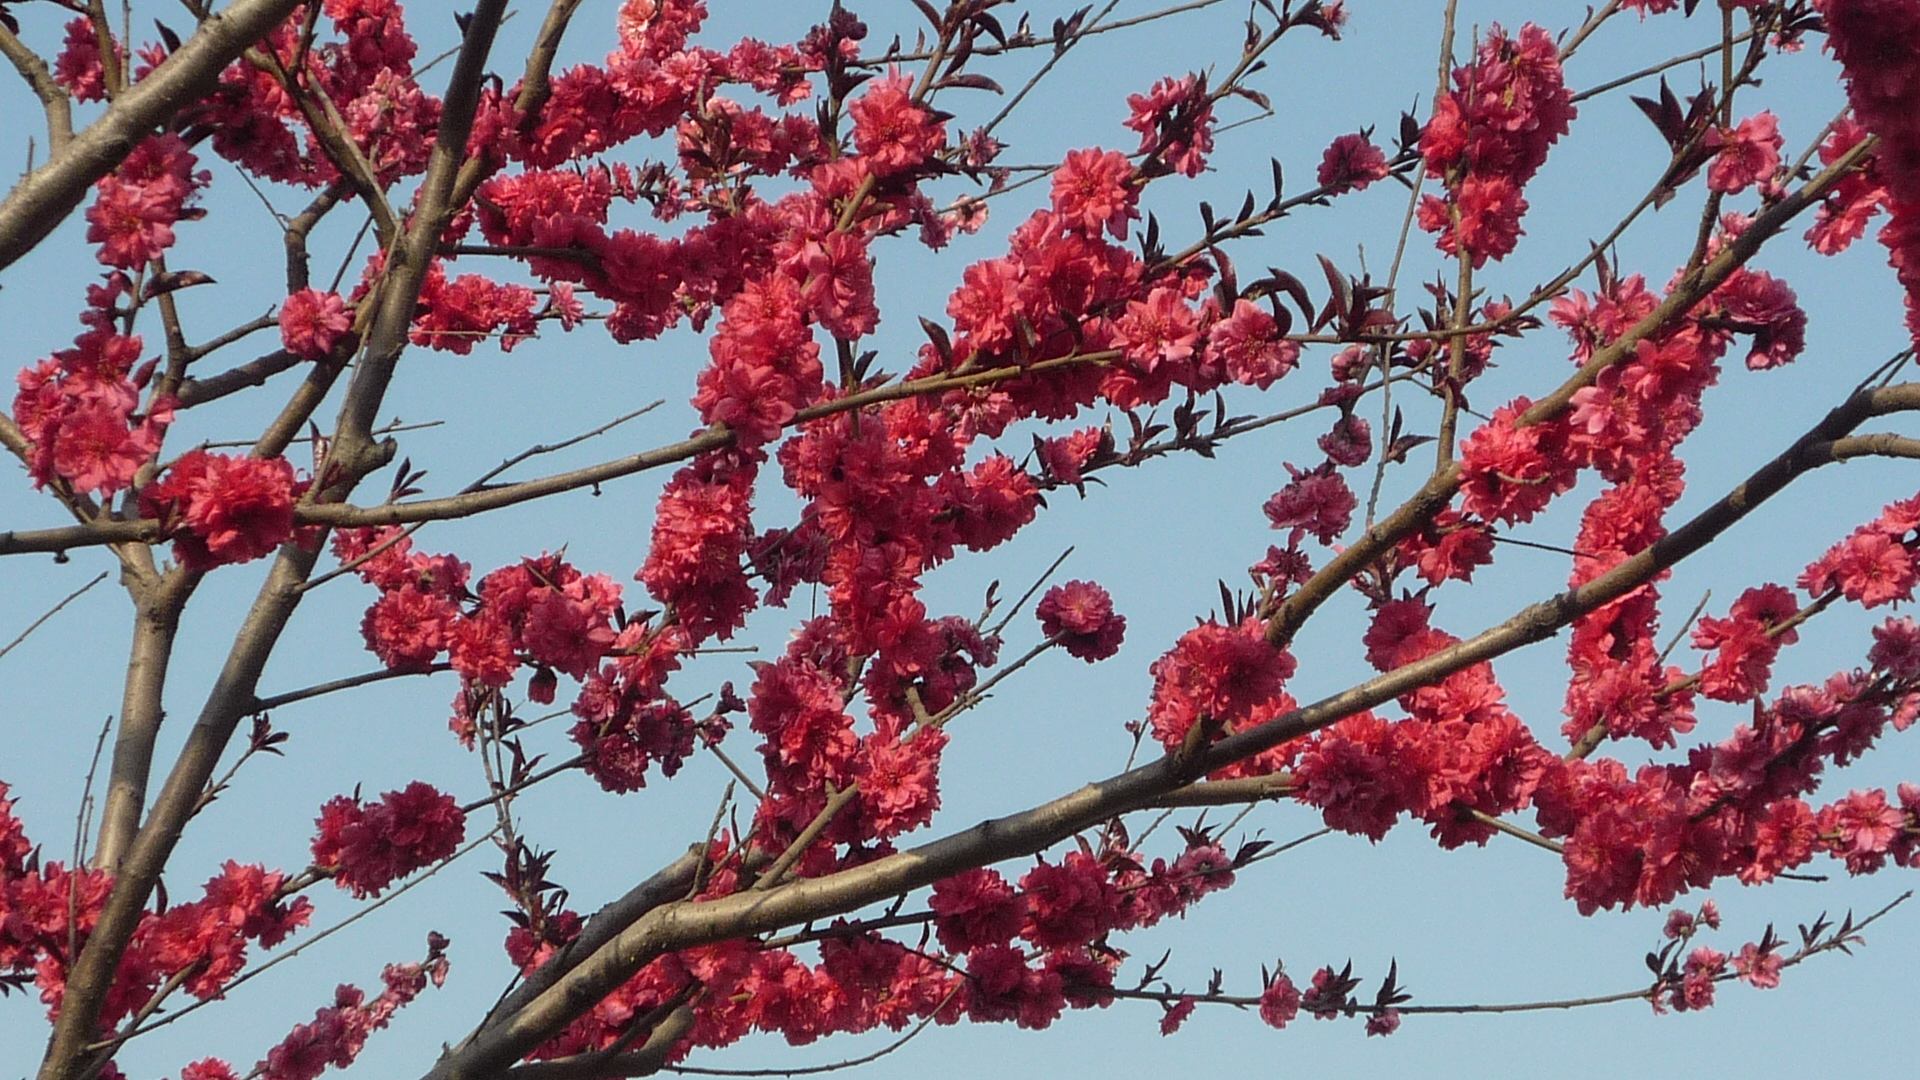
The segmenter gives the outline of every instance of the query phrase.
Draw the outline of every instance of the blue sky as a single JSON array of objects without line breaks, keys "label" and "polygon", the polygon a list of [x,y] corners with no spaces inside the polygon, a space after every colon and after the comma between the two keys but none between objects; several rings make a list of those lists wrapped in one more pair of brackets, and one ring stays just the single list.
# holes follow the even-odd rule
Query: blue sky
[{"label": "blue sky", "polygon": [[[1363,1039],[1358,1024],[1300,1022],[1282,1034],[1229,1009],[1204,1009],[1176,1036],[1162,1039],[1151,1003],[1069,1014],[1044,1034],[1003,1025],[932,1029],[868,1073],[1025,1078],[1251,1069],[1270,1075],[1605,1076],[1625,1074],[1894,1075],[1909,1067],[1901,1042],[1846,1033],[1910,995],[1906,969],[1920,943],[1919,908],[1889,917],[1858,956],[1818,958],[1766,993],[1729,985],[1709,1013],[1656,1019],[1638,1002],[1562,1014],[1410,1019],[1392,1039]],[[935,833],[1020,808],[1121,767],[1156,658],[1271,542],[1259,504],[1285,481],[1284,462],[1315,463],[1319,417],[1229,443],[1216,461],[1174,458],[1110,476],[1083,500],[1066,493],[1011,544],[931,574],[925,598],[932,612],[974,614],[989,579],[1016,592],[1070,544],[1064,575],[1103,582],[1130,623],[1121,656],[1095,667],[1049,655],[956,725]],[[1411,826],[1378,843],[1329,836],[1255,868],[1183,919],[1125,939],[1138,964],[1171,949],[1167,977],[1198,988],[1221,966],[1230,990],[1254,992],[1261,964],[1281,957],[1297,975],[1349,959],[1371,980],[1394,958],[1417,1003],[1515,1001],[1615,991],[1641,986],[1663,913],[1580,915],[1562,896],[1559,860],[1516,841],[1447,854]],[[384,416],[445,424],[400,437],[432,493],[450,492],[520,448],[587,429],[657,398],[667,406],[539,469],[582,463],[678,438],[697,423],[686,403],[705,345],[687,332],[624,348],[589,330],[468,357],[410,352]],[[344,982],[375,983],[382,963],[416,958],[429,928],[452,937],[453,977],[371,1042],[361,1072],[401,1077],[419,1071],[492,1001],[505,975],[499,896],[476,876],[494,860],[483,850],[217,1005],[132,1045],[121,1062],[133,1077],[159,1077],[210,1053],[247,1066]],[[168,887],[188,894],[226,857],[298,868],[321,801],[354,785],[379,793],[418,777],[469,798],[484,790],[478,767],[444,729],[452,681],[410,678],[285,709],[273,718],[292,737],[286,758],[252,762],[180,845]],[[1198,231],[1197,200],[1235,206],[1247,185],[1264,194],[1272,155],[1301,189],[1333,136],[1372,124],[1389,135],[1402,111],[1432,95],[1441,4],[1357,0],[1345,42],[1290,36],[1252,84],[1272,97],[1276,115],[1225,134],[1205,177],[1157,184],[1147,201],[1172,239]],[[1905,343],[1896,286],[1875,243],[1823,260],[1788,236],[1757,261],[1795,286],[1811,320],[1808,352],[1788,370],[1750,374],[1734,363],[1707,397],[1707,421],[1684,449],[1690,486],[1677,514],[1699,509],[1796,436]],[[117,704],[128,604],[110,582],[84,596],[0,663],[0,770],[34,836],[63,858],[94,738]],[[1087,144],[1132,149],[1124,98],[1160,77],[1233,61],[1245,6],[1233,3],[1089,41],[1066,58],[1005,127],[1009,161],[1042,161]],[[673,781],[617,798],[579,778],[538,788],[519,802],[525,828],[587,911],[703,834],[726,777],[703,755]],[[1493,292],[1521,295],[1585,252],[1656,176],[1665,157],[1651,128],[1619,91],[1590,101],[1529,191],[1528,236],[1515,256],[1478,277]],[[1670,628],[1710,589],[1718,612],[1750,584],[1785,579],[1882,504],[1916,489],[1900,466],[1871,460],[1823,470],[1790,489],[1663,586]],[[626,583],[644,556],[660,475],[646,475],[497,516],[428,527],[417,544],[457,552],[480,572],[547,548]],[[280,298],[278,229],[229,166],[213,160],[209,218],[185,227],[172,264],[204,267],[221,284],[180,294],[189,331],[202,338],[266,310]],[[933,257],[907,237],[878,245],[881,362],[899,371],[967,261],[992,255],[1045,190],[1041,184],[996,202],[986,230]],[[1277,265],[1316,281],[1314,255],[1384,273],[1404,204],[1403,189],[1384,184],[1325,209],[1308,209],[1232,250],[1242,268]],[[68,342],[84,285],[97,270],[73,220],[0,280],[6,365],[18,369]],[[310,594],[262,683],[268,693],[371,669],[356,628],[372,592],[347,578]],[[1875,909],[1912,884],[1898,870],[1851,882],[1836,863],[1833,882],[1713,890],[1727,921],[1721,949],[1829,911]],[[168,761],[265,566],[223,571],[194,599],[169,685]],[[1442,590],[1437,622],[1467,635],[1565,583],[1564,557],[1509,547],[1472,588]],[[1842,106],[1836,66],[1816,48],[1770,61],[1737,111],[1773,107],[1794,153]],[[1713,40],[1717,18],[1615,19],[1573,59],[1567,81],[1584,88]],[[1301,641],[1294,693],[1310,699],[1364,677],[1357,597],[1332,603]],[[37,556],[0,559],[0,640],[108,565],[105,555],[84,552],[65,565]],[[1473,399],[1481,409],[1558,384],[1568,369],[1564,337],[1544,331],[1505,348]],[[1554,641],[1495,665],[1517,712],[1551,740],[1565,687],[1564,646]],[[1836,608],[1781,657],[1775,687],[1859,663],[1873,619]],[[1618,246],[1620,267],[1663,282],[1693,241],[1697,188],[1635,228]],[[714,0],[706,43],[796,39],[826,4]],[[761,1037],[688,1063],[732,1067],[825,1063],[879,1047],[883,1035],[793,1049]],[[45,1030],[38,1002],[0,1000],[0,1076],[31,1071]],[[1460,30],[1535,20],[1557,32],[1580,18],[1582,4],[1463,0]],[[267,404],[237,398],[186,418],[175,444],[253,433]],[[1326,379],[1324,347],[1268,393],[1233,398],[1235,412],[1274,411],[1312,399]],[[0,171],[18,172],[36,112],[22,87],[0,81]],[[1829,787],[1887,785],[1914,774],[1912,750],[1896,737]],[[16,470],[0,488],[0,529],[59,523]],[[1256,810],[1241,829],[1283,841],[1318,827],[1312,812],[1288,803]],[[615,3],[590,0],[576,18],[571,57],[604,53]],[[741,655],[703,657],[677,678],[683,697],[746,674]],[[740,641],[776,653],[806,602],[761,613]],[[503,35],[498,70],[514,72],[543,5],[525,5]],[[1518,536],[1567,544],[1581,503],[1573,497]],[[1403,279],[1407,288],[1453,270],[1416,233]],[[863,3],[878,43],[915,27],[911,7]],[[412,5],[424,55],[452,40],[444,7]],[[315,240],[328,273],[359,221],[343,212]],[[966,128],[999,107],[975,92],[942,100]],[[1699,737],[1717,739],[1743,718],[1739,709],[1704,706]],[[1012,87],[1042,59],[1029,54],[980,68]],[[760,496],[760,524],[784,524],[793,505],[771,488]],[[331,890],[315,895],[321,927],[358,906]],[[20,10],[32,42],[55,40],[49,9]],[[554,723],[530,740],[563,757],[572,749]],[[1409,399],[1409,429],[1431,431],[1434,409]],[[1418,468],[1390,474],[1386,499],[1418,484]],[[1032,2],[1037,28],[1078,5]],[[1009,656],[1038,634],[1025,617],[1013,624]],[[304,201],[294,192],[266,192],[283,213]],[[1692,64],[1672,73],[1682,92],[1700,77]],[[1116,18],[1160,6],[1123,1]]]}]

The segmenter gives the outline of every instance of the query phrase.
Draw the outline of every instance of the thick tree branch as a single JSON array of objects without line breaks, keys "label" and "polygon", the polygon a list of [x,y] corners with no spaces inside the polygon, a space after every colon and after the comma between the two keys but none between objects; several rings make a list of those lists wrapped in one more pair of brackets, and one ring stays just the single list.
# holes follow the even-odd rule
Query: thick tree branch
[{"label": "thick tree branch", "polygon": [[176,569],[156,585],[132,588],[135,610],[131,649],[126,671],[121,712],[94,861],[95,868],[113,872],[138,829],[145,802],[155,742],[164,717],[163,694],[182,609],[197,580]]},{"label": "thick tree branch", "polygon": [[0,52],[16,69],[42,103],[46,114],[50,156],[59,157],[73,137],[70,97],[54,79],[44,61],[4,25],[0,23]]},{"label": "thick tree branch", "polygon": [[96,1035],[99,1014],[120,960],[140,920],[149,897],[236,728],[253,703],[258,678],[298,601],[297,585],[310,573],[318,554],[290,544],[283,547],[243,624],[197,721],[146,820],[120,861],[120,871],[91,935],[71,968],[62,1005],[39,1074],[40,1080],[69,1080],[81,1066],[85,1045]]},{"label": "thick tree branch", "polygon": [[464,25],[464,37],[444,99],[439,128],[407,230],[390,248],[385,276],[372,303],[375,311],[365,348],[342,405],[335,447],[356,479],[365,472],[373,422],[407,341],[417,299],[447,220],[459,208],[452,198],[458,174],[467,159],[467,144],[491,47],[505,11],[506,0],[480,0]]}]

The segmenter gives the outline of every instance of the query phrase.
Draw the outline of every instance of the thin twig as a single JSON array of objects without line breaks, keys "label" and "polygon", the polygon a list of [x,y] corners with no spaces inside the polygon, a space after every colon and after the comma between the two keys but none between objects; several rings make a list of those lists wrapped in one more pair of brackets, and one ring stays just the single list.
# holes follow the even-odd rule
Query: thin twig
[{"label": "thin twig", "polygon": [[0,646],[0,658],[4,656],[18,646],[37,629],[70,603],[91,589],[109,576],[110,571],[102,571],[90,581],[66,596],[30,624],[13,639],[4,646]]},{"label": "thin twig", "polygon": [[346,677],[275,695],[255,699],[247,713],[259,713],[330,693],[392,679],[416,675],[430,675],[452,670],[449,663],[435,663],[419,669],[383,669]]},{"label": "thin twig", "polygon": [[[1044,570],[1008,610],[1004,617],[986,634],[990,637],[999,637],[1024,605],[1051,577],[1073,552],[1075,548],[1070,545]],[[985,616],[978,622],[985,622]]]},{"label": "thin twig", "polygon": [[758,1069],[731,1069],[678,1065],[665,1066],[664,1071],[687,1075],[734,1077],[786,1077],[821,1074],[868,1064],[898,1050],[924,1031],[935,1020],[966,984],[963,980],[956,984],[941,1002],[937,1005],[917,1024],[893,1042],[869,1054],[825,1065]]}]

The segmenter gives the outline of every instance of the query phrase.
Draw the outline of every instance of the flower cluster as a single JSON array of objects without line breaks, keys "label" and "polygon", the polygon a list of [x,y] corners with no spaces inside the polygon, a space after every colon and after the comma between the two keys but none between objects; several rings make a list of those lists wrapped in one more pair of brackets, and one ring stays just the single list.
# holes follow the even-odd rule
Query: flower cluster
[{"label": "flower cluster", "polygon": [[[337,987],[332,1004],[317,1010],[312,1021],[296,1025],[256,1066],[250,1074],[269,1080],[314,1080],[330,1067],[346,1069],[357,1060],[371,1034],[388,1026],[396,1013],[417,998],[429,983],[437,987],[445,982],[449,962],[443,954],[445,939],[435,934],[429,936],[429,954],[424,962],[386,965],[381,974],[382,991],[370,1001],[359,987],[343,984]],[[220,1059],[202,1059],[183,1072],[182,1080],[234,1080],[236,1074]]]},{"label": "flower cluster", "polygon": [[1419,205],[1419,227],[1438,234],[1437,245],[1446,253],[1470,259],[1475,268],[1512,252],[1522,231],[1519,223],[1528,206],[1520,191],[1543,164],[1551,146],[1567,131],[1576,111],[1562,78],[1556,43],[1547,31],[1529,22],[1514,36],[1494,24],[1481,40],[1472,62],[1454,69],[1451,89],[1436,102],[1434,115],[1423,131],[1420,146],[1431,174],[1446,179],[1447,196],[1426,196]]},{"label": "flower cluster", "polygon": [[1746,590],[1734,604],[1725,619],[1707,618],[1700,619],[1691,638],[1696,648],[1716,650],[1718,655],[1700,671],[1700,693],[1711,699],[1736,702],[1751,700],[1765,692],[1771,664],[1780,649],[1797,641],[1797,633],[1788,621],[1800,611],[1790,592],[1777,584]]},{"label": "flower cluster", "polygon": [[[697,982],[713,991],[696,1010],[690,1045],[724,1046],[753,1031],[778,1034],[797,1046],[836,1033],[886,1028],[897,1031],[930,1016],[940,1021],[1013,1022],[1027,1029],[1046,1029],[1068,1009],[1111,1005],[1118,956],[1106,940],[1112,935],[1180,916],[1202,897],[1233,884],[1235,861],[1206,833],[1189,830],[1184,845],[1172,858],[1122,850],[1073,851],[1056,861],[1040,860],[1014,882],[993,869],[972,869],[934,883],[930,904],[934,939],[946,955],[910,948],[856,924],[836,923],[823,937],[817,963],[810,964],[788,948],[758,948],[733,940],[657,959],[533,1054],[539,1059],[603,1048],[618,1039],[626,1024]],[[508,953],[527,970],[579,934],[579,917],[561,912],[538,935],[521,927],[508,936]],[[721,895],[741,887],[739,853],[718,842],[710,851],[714,867],[705,896]]]},{"label": "flower cluster", "polygon": [[174,244],[173,225],[204,213],[189,206],[197,192],[211,179],[205,171],[195,172],[196,157],[179,136],[170,134],[151,137],[134,149],[114,172],[98,181],[95,201],[86,212],[88,242],[98,245],[98,260],[107,266],[127,270],[140,270]]},{"label": "flower cluster", "polygon": [[[205,885],[201,897],[142,913],[106,996],[100,1022],[110,1028],[137,1010],[163,985],[173,984],[203,1001],[218,996],[245,968],[250,943],[273,949],[310,921],[312,906],[305,898],[291,898],[286,874],[229,861]],[[107,872],[38,861],[14,812],[6,785],[0,782],[0,977],[25,976],[38,986],[41,999],[55,1015],[65,995],[69,969],[97,923],[113,880]]]},{"label": "flower cluster", "polygon": [[[1390,723],[1367,712],[1347,717],[1318,734],[1298,755],[1294,768],[1299,800],[1319,808],[1330,826],[1379,840],[1404,813],[1428,822],[1436,839],[1445,847],[1484,842],[1493,834],[1483,818],[1525,807],[1553,758],[1504,705],[1505,692],[1484,662],[1400,698],[1408,718]],[[1381,605],[1365,638],[1369,660],[1383,671],[1413,663],[1458,641],[1430,625],[1431,608],[1417,600],[1400,600]]]},{"label": "flower cluster", "polygon": [[1920,858],[1910,827],[1920,806],[1920,787],[1901,787],[1899,807],[1889,803],[1884,792],[1858,792],[1817,811],[1800,797],[1814,789],[1825,763],[1845,764],[1871,745],[1890,722],[1900,728],[1912,723],[1912,709],[1889,710],[1862,673],[1836,675],[1822,687],[1790,687],[1722,743],[1696,748],[1682,765],[1645,765],[1631,776],[1620,762],[1576,760],[1549,772],[1535,797],[1544,833],[1565,838],[1567,893],[1586,912],[1619,904],[1659,905],[1690,888],[1704,887],[1723,875],[1751,884],[1767,881],[1823,852],[1844,859],[1852,873],[1869,872],[1890,859],[1908,866]]},{"label": "flower cluster", "polygon": [[385,793],[376,803],[364,803],[357,798],[338,796],[325,803],[316,822],[318,831],[311,845],[315,865],[331,872],[336,883],[357,897],[376,896],[395,880],[453,854],[465,836],[465,814],[451,797],[417,780],[404,789]]},{"label": "flower cluster", "polygon": [[1883,140],[1876,156],[1877,172],[1886,186],[1891,218],[1881,235],[1907,294],[1909,328],[1920,341],[1920,118],[1920,36],[1920,6],[1903,0],[1818,0],[1816,6],[1824,20],[1828,43],[1844,69],[1850,102],[1861,125]]},{"label": "flower cluster", "polygon": [[1179,750],[1199,727],[1205,737],[1249,728],[1293,705],[1282,688],[1297,667],[1291,655],[1267,643],[1264,624],[1255,618],[1234,626],[1209,621],[1185,633],[1171,650],[1150,665],[1154,683],[1148,719],[1153,735],[1170,750]]},{"label": "flower cluster", "polygon": [[140,505],[143,516],[158,519],[174,539],[174,556],[187,567],[198,571],[266,556],[295,535],[294,504],[307,485],[296,479],[292,466],[283,458],[266,459],[220,454],[196,448],[177,459],[160,479],[140,491]]},{"label": "flower cluster", "polygon": [[19,373],[12,415],[31,445],[28,466],[36,488],[59,481],[81,494],[111,496],[132,486],[138,472],[156,458],[176,403],[170,395],[154,395],[143,406],[140,395],[152,378],[153,364],[140,364],[142,338],[119,332],[115,326],[116,304],[132,286],[126,275],[115,273],[89,291],[89,306],[81,317],[87,328],[73,344]]},{"label": "flower cluster", "polygon": [[1912,599],[1915,584],[1920,581],[1920,539],[1920,496],[1888,505],[1877,519],[1864,525],[1831,548],[1802,572],[1797,584],[1811,596],[1817,597],[1831,590],[1867,608]]}]

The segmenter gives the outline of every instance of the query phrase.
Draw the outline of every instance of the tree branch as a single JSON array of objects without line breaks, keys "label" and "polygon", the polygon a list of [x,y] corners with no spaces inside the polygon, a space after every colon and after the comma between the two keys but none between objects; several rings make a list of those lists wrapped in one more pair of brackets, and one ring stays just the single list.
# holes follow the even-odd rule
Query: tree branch
[{"label": "tree branch", "polygon": [[70,593],[33,621],[16,636],[0,648],[0,657],[3,657],[24,642],[29,636],[66,606],[104,580],[108,575],[109,571],[102,571],[87,583]]},{"label": "tree branch", "polygon": [[9,60],[41,101],[46,114],[50,156],[56,158],[62,154],[73,137],[70,97],[55,80],[43,60],[4,25],[0,23],[0,54]]},{"label": "tree branch", "polygon": [[285,18],[302,0],[235,0],[222,11],[205,19],[190,39],[146,77],[123,92],[100,118],[70,140],[59,154],[21,180],[0,204],[0,270],[11,265],[31,250],[77,207],[93,183],[113,170],[137,144],[186,104],[210,93],[222,69]]}]

